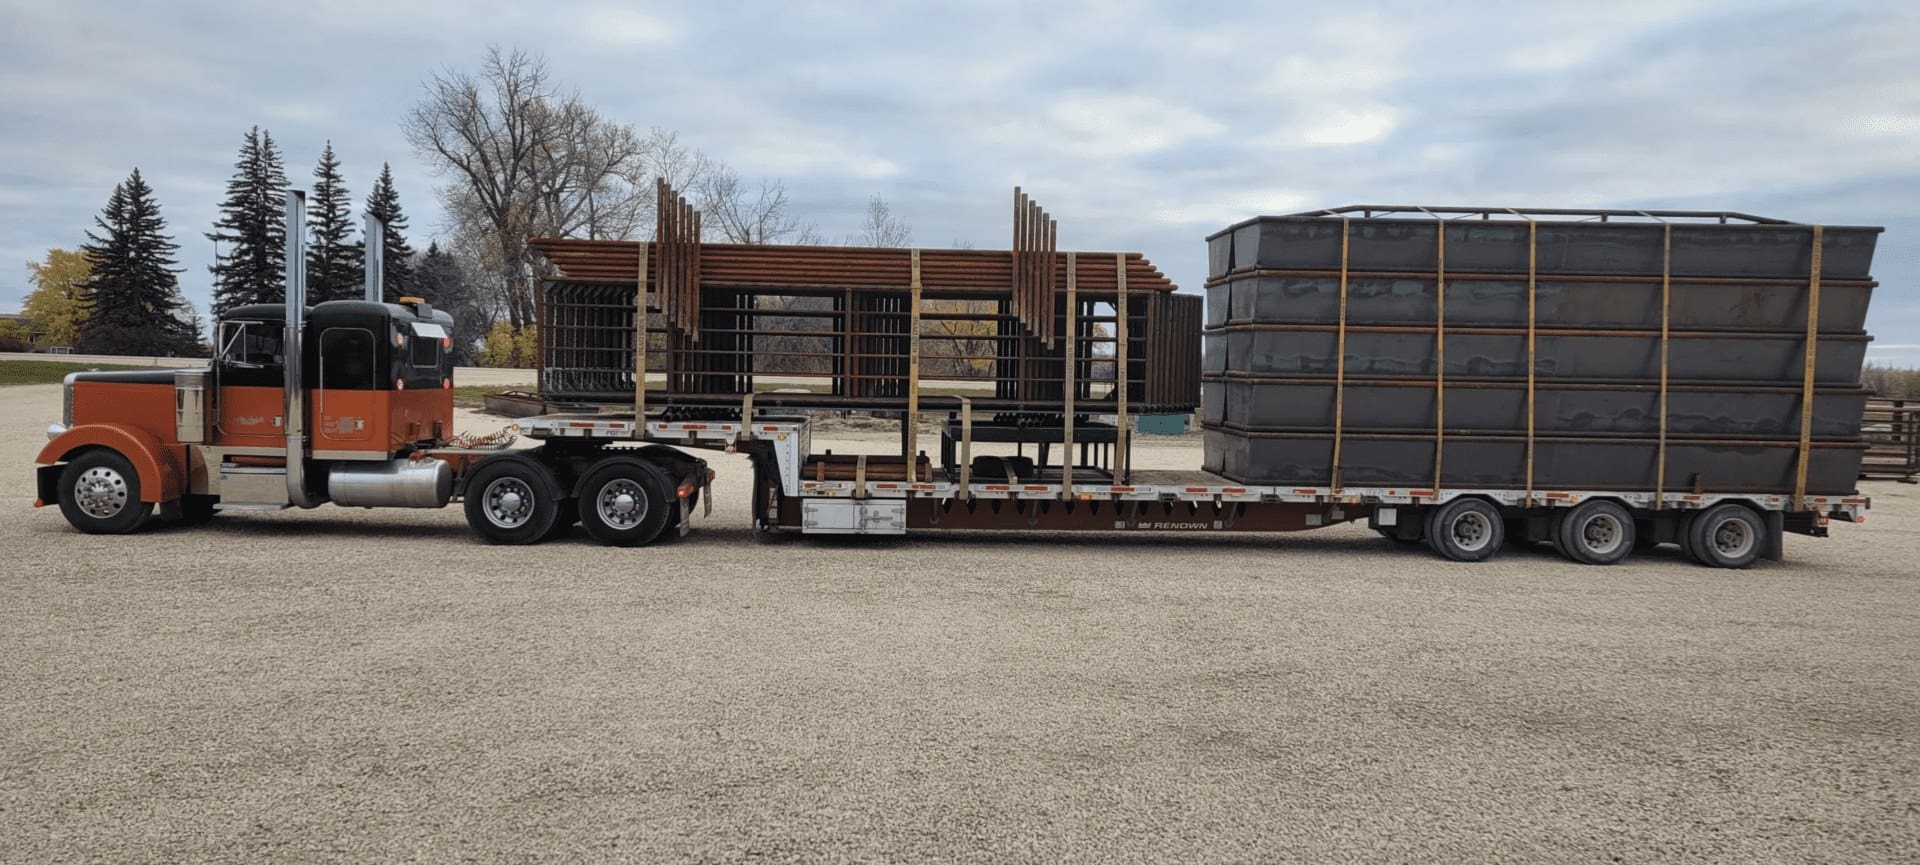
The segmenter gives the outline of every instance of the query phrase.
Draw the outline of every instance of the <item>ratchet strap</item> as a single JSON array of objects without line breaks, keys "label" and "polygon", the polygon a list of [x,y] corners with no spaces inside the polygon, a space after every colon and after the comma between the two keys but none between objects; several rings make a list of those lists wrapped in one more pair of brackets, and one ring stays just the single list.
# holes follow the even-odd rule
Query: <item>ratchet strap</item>
[{"label": "ratchet strap", "polygon": [[1435,443],[1433,476],[1433,488],[1436,494],[1441,490],[1444,447],[1445,398],[1446,256],[1446,221],[1436,218],[1436,295],[1437,309],[1436,318]]},{"label": "ratchet strap", "polygon": [[1066,252],[1066,266],[1065,283],[1066,305],[1064,371],[1062,481],[1061,494],[1062,499],[1071,499],[1073,495],[1074,442],[1075,434],[1074,424],[1077,354],[1077,253]]},{"label": "ratchet strap", "polygon": [[1344,395],[1347,328],[1347,311],[1349,292],[1350,217],[1341,219],[1341,252],[1338,285],[1338,324],[1336,340],[1336,373],[1334,403],[1334,434],[1331,458],[1330,487],[1332,493],[1338,495],[1342,486],[1341,464],[1344,432]]},{"label": "ratchet strap", "polygon": [[1658,409],[1658,442],[1654,484],[1655,490],[1653,505],[1656,511],[1664,507],[1664,482],[1666,474],[1669,414],[1670,340],[1671,321],[1672,223],[1664,225],[1663,247],[1663,269],[1661,287],[1661,324]]},{"label": "ratchet strap", "polygon": [[1821,280],[1823,265],[1823,226],[1816,224],[1813,228],[1803,371],[1799,449],[1793,500],[1795,511],[1804,510],[1806,489],[1811,453],[1811,438],[1815,392],[1815,378]]}]

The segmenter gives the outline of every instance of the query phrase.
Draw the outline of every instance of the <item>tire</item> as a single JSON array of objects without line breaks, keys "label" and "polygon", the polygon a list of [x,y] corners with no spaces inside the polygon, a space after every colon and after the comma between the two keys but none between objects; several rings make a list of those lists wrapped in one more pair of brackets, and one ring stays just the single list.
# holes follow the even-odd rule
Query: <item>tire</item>
[{"label": "tire", "polygon": [[519,453],[490,457],[475,468],[465,487],[464,508],[469,528],[483,540],[491,544],[514,545],[534,544],[547,539],[558,521],[562,497],[552,472],[536,460]]},{"label": "tire", "polygon": [[1733,569],[1743,569],[1754,563],[1764,551],[1766,540],[1765,524],[1760,515],[1750,508],[1740,504],[1724,503],[1710,508],[1695,518],[1689,532],[1691,549],[1697,561],[1708,566]]},{"label": "tire", "polygon": [[651,543],[663,532],[673,514],[672,483],[663,470],[648,461],[623,456],[604,459],[587,469],[577,489],[581,525],[593,537],[605,544],[619,546],[638,546]]},{"label": "tire", "polygon": [[1453,561],[1474,562],[1491,558],[1503,545],[1505,534],[1505,522],[1499,510],[1484,500],[1473,498],[1459,498],[1431,512],[1427,525],[1427,543],[1434,552]]},{"label": "tire", "polygon": [[99,449],[84,453],[67,464],[58,481],[58,504],[63,515],[74,528],[87,534],[129,534],[144,526],[153,510],[151,503],[140,501],[141,489],[137,472],[125,457],[111,450]]},{"label": "tire", "polygon": [[1637,539],[1636,525],[1630,513],[1622,506],[1612,501],[1593,499],[1575,506],[1557,523],[1558,547],[1572,560],[1583,564],[1608,565],[1620,562],[1634,551]]}]

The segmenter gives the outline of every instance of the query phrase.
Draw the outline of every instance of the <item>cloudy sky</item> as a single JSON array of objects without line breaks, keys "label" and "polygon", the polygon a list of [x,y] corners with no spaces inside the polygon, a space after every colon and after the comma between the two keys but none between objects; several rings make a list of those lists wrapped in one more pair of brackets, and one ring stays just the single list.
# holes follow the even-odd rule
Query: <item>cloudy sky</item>
[{"label": "cloudy sky", "polygon": [[420,246],[439,229],[434,177],[405,143],[398,122],[437,68],[473,68],[489,43],[543,52],[556,75],[616,120],[668,128],[748,175],[783,179],[800,214],[831,238],[854,232],[867,197],[881,194],[912,224],[918,245],[1005,246],[1013,184],[1026,186],[1060,220],[1062,248],[1141,250],[1189,290],[1203,281],[1203,236],[1247,216],[1361,202],[1732,209],[1809,222],[1883,225],[1871,326],[1877,359],[1920,367],[1920,3],[1690,1],[1149,4],[1117,0],[1035,3],[596,3],[451,0],[251,3],[0,0],[0,310],[14,310],[27,289],[25,264],[52,246],[75,246],[114,184],[138,165],[156,188],[180,244],[186,294],[205,308],[212,245],[204,239],[243,131],[259,123],[284,146],[294,179],[305,182],[324,141],[332,139],[356,197],[390,160]]}]

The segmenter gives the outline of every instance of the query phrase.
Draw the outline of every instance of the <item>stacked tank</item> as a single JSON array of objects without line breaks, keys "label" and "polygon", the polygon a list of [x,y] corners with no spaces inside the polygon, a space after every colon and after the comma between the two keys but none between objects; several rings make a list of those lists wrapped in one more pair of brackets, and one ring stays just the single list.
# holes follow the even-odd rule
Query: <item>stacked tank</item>
[{"label": "stacked tank", "polygon": [[[1342,486],[1522,489],[1527,485],[1530,413],[1533,489],[1794,492],[1799,464],[1815,227],[1731,213],[1560,211],[1358,207],[1245,221],[1210,237],[1203,407],[1206,469],[1240,482],[1316,485],[1333,484],[1336,429]],[[1806,492],[1847,493],[1853,491],[1862,455],[1864,321],[1874,282],[1868,273],[1879,228],[1823,226],[1821,259]],[[1664,480],[1658,480],[1664,427]]]}]

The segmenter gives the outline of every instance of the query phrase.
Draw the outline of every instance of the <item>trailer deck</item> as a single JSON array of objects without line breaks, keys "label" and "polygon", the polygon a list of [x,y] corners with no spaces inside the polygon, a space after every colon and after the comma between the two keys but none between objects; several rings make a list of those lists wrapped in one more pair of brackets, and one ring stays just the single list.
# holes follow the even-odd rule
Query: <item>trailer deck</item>
[{"label": "trailer deck", "polygon": [[819,479],[804,477],[813,433],[807,417],[783,416],[740,420],[682,421],[651,416],[638,425],[631,413],[562,413],[518,419],[518,431],[535,441],[640,442],[733,452],[756,449],[772,458],[755,469],[768,472],[784,497],[783,506],[762,514],[764,528],[813,534],[903,534],[910,530],[997,529],[1128,531],[1295,531],[1366,518],[1378,529],[1393,529],[1403,517],[1466,497],[1481,499],[1544,523],[1556,512],[1596,499],[1612,500],[1640,513],[1701,512],[1727,502],[1743,503],[1767,514],[1776,536],[1789,515],[1805,518],[1804,533],[1823,535],[1827,521],[1863,522],[1871,500],[1863,496],[1807,496],[1808,510],[1795,512],[1791,495],[1731,491],[1667,492],[1624,490],[1515,490],[1507,489],[1301,486],[1245,484],[1202,470],[1137,469],[1118,479],[1107,470],[1079,467],[1029,482],[972,479],[971,440],[960,443],[961,465],[941,468],[930,480],[870,479],[864,476],[869,457],[859,455],[854,479]]}]

